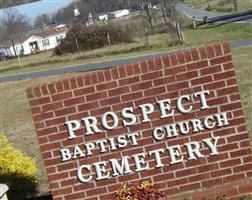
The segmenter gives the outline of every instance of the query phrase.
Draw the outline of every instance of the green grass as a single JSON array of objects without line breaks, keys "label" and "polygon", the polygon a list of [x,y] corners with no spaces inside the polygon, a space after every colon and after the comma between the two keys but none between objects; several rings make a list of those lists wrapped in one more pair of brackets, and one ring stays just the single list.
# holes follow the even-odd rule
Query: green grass
[{"label": "green grass", "polygon": [[[25,92],[26,88],[30,87],[43,82],[60,79],[64,77],[74,76],[74,74],[70,74],[72,75],[56,76],[36,79],[19,81],[15,82],[8,83],[4,83],[0,84],[1,95],[0,126],[0,132],[7,136],[10,141],[13,142],[16,147],[21,150],[35,159],[39,169],[38,179],[40,186],[40,192],[42,193],[48,191],[45,172],[40,153],[38,147],[36,139],[36,135],[34,129],[33,123],[29,109],[29,105],[27,97]],[[252,47],[245,47],[247,48],[233,49],[232,53],[236,70],[237,77],[243,103],[243,107],[245,112],[251,141],[252,141],[252,79],[251,80],[252,74]]]},{"label": "green grass", "polygon": [[[235,11],[234,8],[233,0],[209,0],[210,4],[210,11],[213,12],[220,13],[233,12]],[[188,5],[198,9],[206,10],[208,6],[206,0],[184,0],[184,4],[185,3]],[[238,12],[242,12],[251,11],[252,9],[252,1],[250,0],[237,0],[238,6]]]},{"label": "green grass", "polygon": [[7,74],[25,72],[42,70],[56,68],[71,66],[81,65],[96,62],[101,62],[108,60],[144,54],[159,51],[164,51],[171,50],[177,48],[187,47],[202,44],[235,40],[251,38],[252,34],[252,25],[238,24],[227,24],[219,26],[213,27],[204,27],[196,29],[189,29],[187,24],[191,23],[186,19],[186,27],[183,33],[185,37],[185,44],[179,46],[173,47],[170,46],[170,38],[168,33],[158,34],[153,35],[149,36],[149,41],[150,47],[144,49],[144,41],[143,37],[139,37],[135,39],[135,42],[125,44],[115,45],[94,50],[61,56],[52,56],[52,52],[43,52],[39,54],[22,57],[21,60],[23,67],[20,67],[17,59],[8,60],[0,63],[0,74]]}]

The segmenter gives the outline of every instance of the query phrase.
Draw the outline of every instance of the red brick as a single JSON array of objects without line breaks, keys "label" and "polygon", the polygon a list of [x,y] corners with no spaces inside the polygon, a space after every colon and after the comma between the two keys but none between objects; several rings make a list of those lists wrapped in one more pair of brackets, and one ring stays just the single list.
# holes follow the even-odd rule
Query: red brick
[{"label": "red brick", "polygon": [[211,59],[210,61],[211,65],[214,65],[223,63],[227,62],[232,61],[232,59],[231,55],[227,55],[220,57]]},{"label": "red brick", "polygon": [[228,63],[223,64],[224,70],[227,70],[234,69],[234,66],[232,62]]},{"label": "red brick", "polygon": [[77,88],[77,82],[75,78],[71,78],[70,81],[71,90],[72,89]]},{"label": "red brick", "polygon": [[196,49],[191,49],[192,60],[195,61],[200,59],[198,50]]},{"label": "red brick", "polygon": [[[103,99],[105,100],[100,100],[100,105],[102,106],[106,106],[116,104],[121,102],[121,98],[117,96],[115,97],[109,98]],[[91,102],[93,103],[89,104],[91,106],[84,106],[87,108],[84,110],[88,110],[90,108],[95,107],[93,108],[98,107],[98,103],[96,102]]]},{"label": "red brick", "polygon": [[243,174],[234,174],[236,175],[225,176],[223,179],[223,181],[224,183],[233,182],[240,180],[244,180],[245,179],[245,175]]},{"label": "red brick", "polygon": [[55,115],[56,117],[61,116],[67,116],[65,115],[70,114],[76,112],[76,108],[74,107],[67,107],[69,108],[64,108],[60,110],[55,111]]},{"label": "red brick", "polygon": [[114,68],[110,68],[110,72],[113,80],[120,78],[119,77],[119,73],[116,67],[112,67]]},{"label": "red brick", "polygon": [[140,64],[142,73],[145,73],[149,71],[148,68],[147,61],[141,61]]},{"label": "red brick", "polygon": [[228,43],[223,43],[222,46],[224,54],[226,54],[230,53],[230,47]]},{"label": "red brick", "polygon": [[239,159],[229,159],[231,160],[224,161],[220,163],[220,167],[223,168],[224,167],[228,167],[237,165],[241,164],[241,160]]},{"label": "red brick", "polygon": [[191,82],[193,86],[196,85],[202,84],[206,83],[211,82],[213,81],[212,76],[206,76],[204,77],[195,79],[191,81]]},{"label": "red brick", "polygon": [[178,52],[177,54],[176,52],[177,59],[179,64],[184,64],[186,62],[185,59],[183,52]]},{"label": "red brick", "polygon": [[83,103],[85,103],[85,100],[83,96],[79,97],[70,99],[64,100],[64,106],[67,107]]},{"label": "red brick", "polygon": [[162,63],[162,59],[159,57],[158,57],[154,59],[154,61],[156,68],[162,68],[163,64]]},{"label": "red brick", "polygon": [[131,77],[124,79],[119,80],[119,86],[122,86],[132,84],[139,82],[140,82],[140,77],[138,76],[133,76],[135,77]]},{"label": "red brick", "polygon": [[178,187],[182,190],[181,191],[196,190],[201,188],[200,183],[193,183],[185,185]]},{"label": "red brick", "polygon": [[80,193],[76,193],[67,195],[64,196],[65,200],[69,200],[78,199],[82,198],[82,199],[85,197],[85,193],[83,192],[78,192]]},{"label": "red brick", "polygon": [[[175,77],[173,76],[169,76],[171,77],[166,77],[158,79],[155,79],[154,81],[154,85],[157,86],[165,84],[173,83],[175,81]],[[151,83],[150,81],[149,83]]]},{"label": "red brick", "polygon": [[121,96],[122,102],[131,101],[133,100],[131,99],[138,99],[143,97],[143,92],[140,91],[140,92],[131,93],[130,95],[126,94]]},{"label": "red brick", "polygon": [[86,87],[75,90],[74,90],[73,94],[74,92],[74,96],[80,96],[86,94],[90,94],[95,92],[95,88],[92,86],[88,86],[90,87]]},{"label": "red brick", "polygon": [[170,59],[171,66],[174,66],[178,64],[178,60],[176,56],[176,54],[173,54],[169,56],[169,61]]},{"label": "red brick", "polygon": [[[86,86],[92,85],[97,83],[98,81],[97,75],[96,72],[88,72],[90,73],[86,73],[84,76],[84,79],[83,79]],[[105,72],[108,71],[110,70],[105,70]]]},{"label": "red brick", "polygon": [[216,80],[227,79],[233,77],[235,77],[235,73],[233,69],[232,71],[229,71],[221,73],[215,74],[213,76],[215,81]]},{"label": "red brick", "polygon": [[141,69],[140,64],[138,61],[137,63],[133,63],[133,70],[135,75],[141,74]]},{"label": "red brick", "polygon": [[208,58],[213,58],[215,56],[214,49],[212,46],[207,46],[206,48],[208,56]]},{"label": "red brick", "polygon": [[200,57],[203,61],[203,59],[207,59],[208,55],[207,56],[207,52],[205,48],[206,47],[203,47],[199,48],[199,50]]},{"label": "red brick", "polygon": [[223,184],[222,183],[222,179],[220,178],[215,178],[217,179],[213,179],[205,181],[202,182],[202,187],[205,188],[213,187],[219,185]]},{"label": "red brick", "polygon": [[126,70],[123,64],[122,66],[118,66],[118,71],[120,79],[121,78],[125,78],[127,75]]},{"label": "red brick", "polygon": [[211,171],[217,171],[215,170],[219,169],[218,164],[214,163],[212,164],[210,164],[203,166],[198,167],[198,173],[201,173]]},{"label": "red brick", "polygon": [[156,79],[163,76],[162,71],[157,71],[148,73],[142,75],[141,78],[142,81],[151,80],[154,78],[156,78]]},{"label": "red brick", "polygon": [[109,89],[108,94],[110,97],[115,96],[121,95],[129,92],[129,86],[122,86],[124,87],[119,87],[115,89],[110,90]]},{"label": "red brick", "polygon": [[175,173],[175,174],[177,178],[190,176],[196,174],[197,170],[196,172],[196,168],[188,168],[190,169],[181,170]]},{"label": "red brick", "polygon": [[222,51],[222,46],[220,44],[216,44],[214,45],[215,55],[218,56],[219,56],[223,54]]},{"label": "red brick", "polygon": [[46,119],[53,118],[54,116],[55,115],[51,112],[49,113],[43,113],[33,116],[33,118],[34,122],[38,122],[42,121]]},{"label": "red brick", "polygon": [[212,178],[221,177],[232,173],[232,172],[231,168],[226,168],[228,169],[223,169],[212,172],[211,171],[211,176]]},{"label": "red brick", "polygon": [[105,91],[101,92],[88,95],[86,95],[86,98],[87,102],[94,101],[106,98],[107,96],[107,92]]},{"label": "red brick", "polygon": [[168,91],[172,91],[184,88],[187,88],[189,85],[187,81],[183,81],[185,82],[181,82],[168,85],[167,88]]},{"label": "red brick", "polygon": [[60,101],[65,100],[63,99],[67,99],[73,97],[73,95],[71,91],[67,91],[69,92],[65,92],[57,94],[56,94],[51,97],[53,102]]},{"label": "red brick", "polygon": [[239,192],[242,194],[252,193],[252,190],[251,183],[247,183],[249,184],[244,184],[239,186]]},{"label": "red brick", "polygon": [[[78,111],[86,111],[90,109],[94,109],[98,107],[98,103],[96,100],[95,102],[85,103],[78,106],[77,107]],[[102,107],[103,105],[104,107],[105,103],[104,101],[106,100],[101,100]]]},{"label": "red brick", "polygon": [[165,69],[164,71],[164,75],[168,76],[173,75],[175,75],[186,71],[186,69],[185,65],[181,65],[183,66],[178,66],[170,68]]},{"label": "red brick", "polygon": [[147,61],[148,69],[150,71],[156,70],[156,68],[155,64],[154,59],[151,59]]},{"label": "red brick", "polygon": [[51,95],[52,94],[53,94],[57,92],[55,86],[55,82],[51,82],[53,83],[48,84],[48,89]]},{"label": "red brick", "polygon": [[49,94],[49,90],[48,89],[47,84],[42,84],[41,86],[41,90],[43,95],[48,95]]},{"label": "red brick", "polygon": [[204,61],[195,62],[190,64],[187,64],[186,67],[188,71],[192,70],[199,69],[206,67],[208,67],[208,63],[205,59]]},{"label": "red brick", "polygon": [[[76,78],[76,79],[78,87],[83,87],[84,85],[84,81],[82,75],[81,75]],[[99,74],[100,74],[100,73],[99,72]]]},{"label": "red brick", "polygon": [[192,57],[191,54],[189,50],[185,50],[183,53],[185,58],[185,62],[187,63],[192,61]]},{"label": "red brick", "polygon": [[231,94],[238,93],[238,87],[236,86],[231,86],[233,87],[228,87],[221,89],[217,90],[217,94],[218,96],[231,95]]},{"label": "red brick", "polygon": [[198,77],[198,72],[196,71],[192,71],[184,73],[177,75],[176,76],[176,80],[179,81],[187,80]]},{"label": "red brick", "polygon": [[145,97],[150,96],[161,94],[165,92],[166,91],[165,86],[160,86],[162,87],[152,88],[154,89],[149,89],[144,91],[144,95]]}]

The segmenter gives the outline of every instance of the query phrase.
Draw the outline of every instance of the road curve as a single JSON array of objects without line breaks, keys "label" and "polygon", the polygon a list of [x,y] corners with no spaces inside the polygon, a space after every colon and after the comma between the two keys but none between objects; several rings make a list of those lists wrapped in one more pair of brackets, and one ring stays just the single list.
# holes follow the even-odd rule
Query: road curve
[{"label": "road curve", "polygon": [[184,4],[180,3],[178,3],[176,7],[177,11],[179,11],[179,12],[187,17],[192,19],[193,18],[198,21],[203,21],[203,19],[206,15],[207,17],[208,18],[214,18],[219,16],[221,15],[217,14],[207,11],[197,9],[193,8],[190,7]]},{"label": "road curve", "polygon": [[203,21],[206,16],[207,18],[207,23],[252,23],[252,12],[246,12],[230,13],[226,13],[218,14],[207,11],[202,10],[193,8],[181,3],[178,3],[176,7],[177,11],[178,11],[185,16],[192,19],[193,18],[197,21]]},{"label": "road curve", "polygon": [[[180,50],[182,49],[166,52],[160,52],[148,54],[132,57],[125,58],[111,61],[107,61],[103,62],[88,64],[77,66],[68,67],[62,68],[52,69],[40,71],[31,72],[15,74],[11,75],[0,76],[0,83],[6,82],[17,81],[32,78],[44,77],[56,75],[61,75],[71,73],[78,73],[97,70],[108,68],[115,66],[137,62],[141,60],[144,60],[153,58],[159,56],[170,54]],[[231,48],[238,48],[240,47],[252,45],[252,39],[249,39],[245,40],[233,41],[229,42]]]}]

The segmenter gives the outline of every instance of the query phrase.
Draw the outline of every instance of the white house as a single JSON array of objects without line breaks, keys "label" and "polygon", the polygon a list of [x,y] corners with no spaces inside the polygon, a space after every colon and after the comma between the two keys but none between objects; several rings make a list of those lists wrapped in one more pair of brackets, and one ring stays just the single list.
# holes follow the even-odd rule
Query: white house
[{"label": "white house", "polygon": [[10,49],[10,45],[0,45],[0,52],[5,54],[7,56],[12,56],[12,53]]},{"label": "white house", "polygon": [[102,14],[98,15],[98,19],[102,21],[104,20],[107,21],[109,19],[118,18],[129,15],[130,11],[127,9],[122,9],[124,10],[119,10],[111,12],[104,14]]},{"label": "white house", "polygon": [[109,13],[109,17],[112,18],[118,18],[129,15],[130,11],[127,9],[122,9],[124,10],[120,10],[114,11]]},{"label": "white house", "polygon": [[8,41],[10,48],[10,49],[12,56],[19,55],[27,55],[55,48],[60,42],[62,39],[66,37],[66,33],[68,32],[68,27],[65,25],[61,25],[57,26],[55,25],[51,25],[45,31],[35,34],[37,35],[32,35],[27,38],[22,38],[16,39],[12,42]]},{"label": "white house", "polygon": [[103,20],[107,21],[108,19],[108,14],[100,14],[99,16],[98,14],[98,19],[101,21],[105,21]]}]

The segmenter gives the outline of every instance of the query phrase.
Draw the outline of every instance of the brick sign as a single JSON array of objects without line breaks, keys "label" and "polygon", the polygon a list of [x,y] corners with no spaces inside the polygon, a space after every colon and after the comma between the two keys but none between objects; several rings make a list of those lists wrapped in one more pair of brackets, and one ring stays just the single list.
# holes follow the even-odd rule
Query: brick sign
[{"label": "brick sign", "polygon": [[55,200],[73,200],[77,199],[94,200],[111,199],[122,183],[134,181],[148,180],[158,185],[160,189],[166,192],[168,198],[183,196],[190,199],[203,199],[204,195],[208,197],[212,195],[221,194],[231,197],[241,196],[252,193],[251,181],[252,173],[252,154],[240,98],[229,48],[227,44],[218,44],[184,51],[140,62],[82,74],[76,77],[61,80],[47,84],[43,84],[29,89],[27,91],[38,139],[48,176],[51,192]]}]

